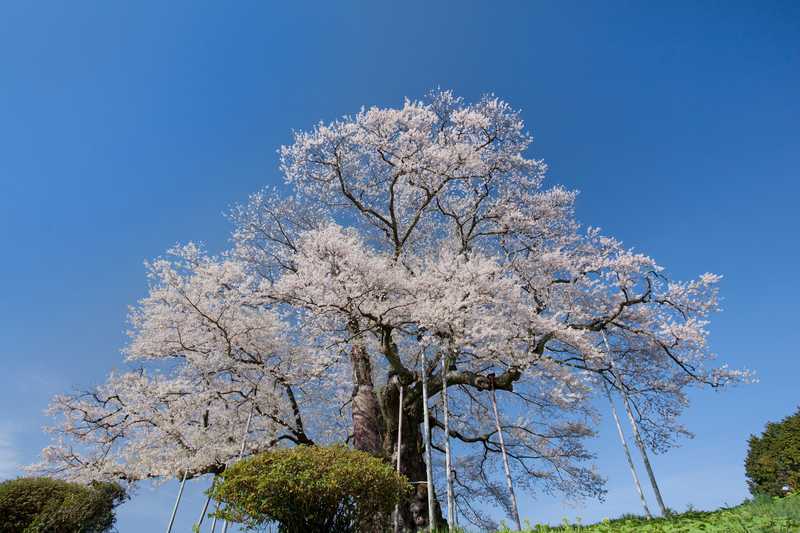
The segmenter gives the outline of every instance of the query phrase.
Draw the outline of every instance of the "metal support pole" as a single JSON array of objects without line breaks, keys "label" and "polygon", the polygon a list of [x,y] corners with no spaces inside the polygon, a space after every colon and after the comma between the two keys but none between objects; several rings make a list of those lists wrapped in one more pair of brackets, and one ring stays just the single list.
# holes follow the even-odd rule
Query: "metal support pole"
[{"label": "metal support pole", "polygon": [[518,510],[516,497],[514,491],[510,468],[498,411],[495,390],[494,374],[489,374],[491,397],[496,426],[501,450],[508,489],[510,493],[512,512],[518,531],[522,530],[521,522]]},{"label": "metal support pole", "polygon": [[442,357],[442,380],[443,384],[442,395],[442,399],[444,415],[445,451],[446,484],[448,509],[447,513],[448,529],[450,533],[454,532],[455,522],[455,507],[453,491],[453,486],[450,443],[449,432],[449,411],[447,387],[447,357]]},{"label": "metal support pole", "polygon": [[647,453],[645,445],[640,435],[638,425],[634,417],[629,403],[627,394],[623,391],[622,395],[623,403],[625,408],[633,431],[635,441],[639,449],[642,456],[642,460],[651,483],[659,507],[663,516],[668,516],[669,512],[664,503]]},{"label": "metal support pole", "polygon": [[215,530],[218,518],[217,518],[216,514],[219,509],[220,505],[219,501],[216,502],[215,510],[215,514],[212,523],[211,532],[209,533],[215,533]]},{"label": "metal support pole", "polygon": [[428,506],[429,529],[432,533],[436,526],[434,512],[433,477],[432,472],[432,462],[430,440],[430,427],[428,407],[427,380],[427,373],[425,353],[422,349],[421,355],[422,390],[424,433],[423,437],[425,446],[427,490]]},{"label": "metal support pole", "polygon": [[[403,410],[404,390],[404,386],[400,384],[399,393],[398,421],[397,444],[396,470],[399,475],[401,472],[401,457]],[[394,517],[394,532],[398,533],[399,529],[399,504],[395,506]]]},{"label": "metal support pole", "polygon": [[635,441],[639,450],[659,507],[663,516],[668,516],[669,512],[664,503],[647,453],[645,445],[641,437],[637,423],[633,414],[624,384],[619,376],[614,369],[613,359],[611,359],[611,350],[606,336],[605,331],[601,331],[602,336],[610,362],[612,369],[612,373],[619,387],[623,402],[629,421],[631,425]]},{"label": "metal support pole", "polygon": [[649,520],[652,516],[647,504],[633,460],[620,422],[611,392],[607,385],[604,381],[603,385],[610,404],[612,413],[616,426],[634,482],[638,494],[644,509],[645,514]]},{"label": "metal support pole", "polygon": [[188,469],[185,469],[183,475],[179,488],[178,494],[172,511],[168,526],[166,532],[171,533],[172,529],[176,516],[179,504],[181,499],[188,473]]},{"label": "metal support pole", "polygon": [[[200,516],[198,520],[195,525],[199,533],[199,531],[205,518],[211,499],[211,495],[209,494],[202,509]],[[211,486],[213,487],[216,476],[213,477]]]},{"label": "metal support pole", "polygon": [[[250,428],[254,407],[254,404],[251,404],[250,412],[247,419],[245,431],[242,440],[240,451],[237,460],[241,460],[244,452]],[[225,519],[223,526],[222,533],[227,533],[229,522]]]}]

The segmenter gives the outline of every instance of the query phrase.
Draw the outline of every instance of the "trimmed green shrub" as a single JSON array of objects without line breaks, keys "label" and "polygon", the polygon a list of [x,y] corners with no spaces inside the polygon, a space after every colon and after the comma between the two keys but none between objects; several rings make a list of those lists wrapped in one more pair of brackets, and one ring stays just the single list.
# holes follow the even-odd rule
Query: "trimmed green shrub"
[{"label": "trimmed green shrub", "polygon": [[298,446],[291,448],[266,452],[234,464],[221,475],[221,481],[210,490],[212,497],[224,504],[216,516],[256,529],[270,523],[277,523],[280,533],[351,533],[361,531],[382,531],[388,525],[391,512],[400,500],[410,495],[411,485],[389,465],[374,456],[342,446],[325,447],[311,446]]},{"label": "trimmed green shrub", "polygon": [[11,479],[0,484],[0,533],[99,533],[110,531],[115,523],[114,508],[128,498],[121,486],[115,483],[95,483],[84,485],[43,477]]},{"label": "trimmed green shrub", "polygon": [[800,491],[800,408],[796,413],[776,423],[768,423],[764,432],[760,437],[751,435],[749,442],[749,447],[745,465],[749,488],[752,494],[764,494],[772,496],[783,496],[788,491]]}]

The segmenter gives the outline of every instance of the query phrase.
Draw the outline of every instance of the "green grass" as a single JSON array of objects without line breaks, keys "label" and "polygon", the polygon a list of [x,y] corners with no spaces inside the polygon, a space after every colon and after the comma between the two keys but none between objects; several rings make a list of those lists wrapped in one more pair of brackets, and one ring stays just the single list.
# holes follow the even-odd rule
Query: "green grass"
[{"label": "green grass", "polygon": [[[733,508],[725,508],[709,512],[689,511],[666,518],[647,519],[635,516],[627,516],[590,525],[564,524],[560,526],[550,526],[542,525],[530,526],[524,533],[692,533],[696,532],[719,533],[800,533],[800,493],[782,498],[758,497]],[[510,533],[510,529],[502,529],[497,533]]]}]

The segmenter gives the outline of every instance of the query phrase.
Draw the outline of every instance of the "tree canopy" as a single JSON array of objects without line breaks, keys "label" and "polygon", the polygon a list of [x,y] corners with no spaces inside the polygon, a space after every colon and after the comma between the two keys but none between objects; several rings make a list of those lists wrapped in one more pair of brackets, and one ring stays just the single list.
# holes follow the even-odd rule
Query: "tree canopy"
[{"label": "tree canopy", "polygon": [[778,422],[769,422],[761,436],[751,435],[748,444],[748,451],[745,463],[746,474],[750,491],[754,495],[764,494],[774,496],[783,496],[790,492],[800,491],[800,408],[798,411]]},{"label": "tree canopy", "polygon": [[[247,413],[254,412],[246,455],[281,445],[344,442],[390,460],[401,454],[401,470],[411,481],[423,481],[421,375],[426,372],[431,397],[450,387],[450,437],[460,442],[456,462],[456,501],[462,517],[479,524],[487,523],[475,502],[489,499],[507,507],[509,501],[497,477],[499,444],[486,390],[496,387],[515,483],[528,490],[563,491],[573,497],[602,496],[603,482],[584,443],[598,419],[590,400],[607,386],[625,388],[650,447],[664,450],[685,430],[678,421],[691,386],[719,386],[745,378],[746,373],[715,365],[707,342],[709,317],[718,307],[718,275],[707,273],[686,282],[672,280],[660,265],[595,228],[583,228],[574,217],[575,191],[543,186],[547,164],[527,155],[532,139],[517,111],[492,94],[470,104],[446,91],[436,91],[419,101],[406,100],[400,108],[372,108],[294,134],[293,142],[279,151],[285,187],[260,191],[232,211],[233,245],[221,254],[210,254],[190,242],[148,265],[151,292],[132,309],[130,341],[125,353],[134,370],[113,375],[97,390],[55,398],[52,411],[63,421],[53,428],[58,438],[38,468],[71,478],[136,480],[221,471],[235,459]],[[425,524],[418,502],[401,509],[401,522],[408,531]],[[436,467],[443,437],[441,414],[433,412],[432,422]],[[396,446],[400,408],[404,415],[402,446]],[[419,365],[422,353],[430,364]]]}]

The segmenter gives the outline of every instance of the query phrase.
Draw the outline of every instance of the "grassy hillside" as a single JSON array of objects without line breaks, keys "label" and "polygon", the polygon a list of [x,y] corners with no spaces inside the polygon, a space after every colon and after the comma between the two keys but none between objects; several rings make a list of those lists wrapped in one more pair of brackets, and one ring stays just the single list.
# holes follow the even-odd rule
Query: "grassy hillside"
[{"label": "grassy hillside", "polygon": [[[591,525],[535,526],[528,529],[525,533],[569,533],[573,532],[590,533],[691,533],[695,532],[718,533],[800,533],[800,493],[786,498],[773,498],[765,497],[746,502],[736,507],[709,512],[691,511],[670,517],[647,520],[640,517],[624,517]],[[502,530],[497,533],[503,533],[510,530]]]}]

